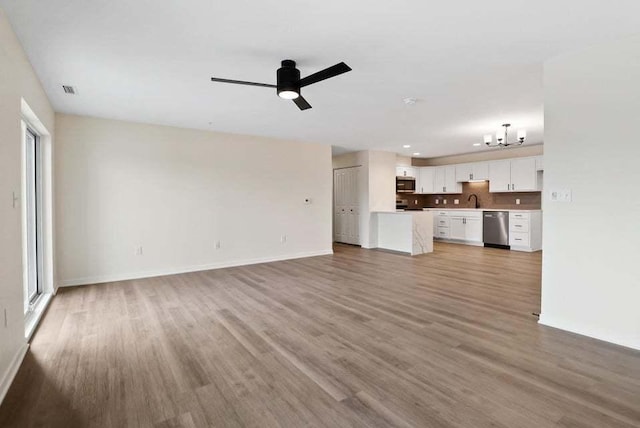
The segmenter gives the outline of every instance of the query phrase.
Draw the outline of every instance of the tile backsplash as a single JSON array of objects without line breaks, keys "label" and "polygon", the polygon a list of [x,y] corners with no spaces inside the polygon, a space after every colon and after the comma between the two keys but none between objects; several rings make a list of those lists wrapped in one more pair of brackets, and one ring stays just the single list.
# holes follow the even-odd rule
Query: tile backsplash
[{"label": "tile backsplash", "polygon": [[[406,199],[408,203],[408,208],[433,208],[437,207],[444,208],[474,208],[474,200],[468,201],[470,194],[476,194],[478,198],[480,208],[507,209],[541,209],[541,192],[489,193],[489,181],[483,182],[463,183],[462,188],[462,194],[431,195],[407,194],[397,195],[397,199]],[[459,205],[454,204],[455,199],[459,199]],[[520,205],[516,204],[516,199],[520,199]],[[435,204],[437,199],[440,204]],[[446,198],[447,204],[443,204]]]}]

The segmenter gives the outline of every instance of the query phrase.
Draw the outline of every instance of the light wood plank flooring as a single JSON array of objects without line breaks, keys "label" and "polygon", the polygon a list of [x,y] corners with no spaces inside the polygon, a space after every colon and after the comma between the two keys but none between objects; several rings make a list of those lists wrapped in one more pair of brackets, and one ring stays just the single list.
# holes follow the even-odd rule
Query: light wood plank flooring
[{"label": "light wood plank flooring", "polygon": [[63,289],[52,302],[14,384],[0,410],[0,427],[476,427],[640,427],[640,353],[539,325],[530,313],[539,311],[541,255],[447,244],[437,244],[435,254],[412,257],[337,245],[335,255],[243,267]]}]

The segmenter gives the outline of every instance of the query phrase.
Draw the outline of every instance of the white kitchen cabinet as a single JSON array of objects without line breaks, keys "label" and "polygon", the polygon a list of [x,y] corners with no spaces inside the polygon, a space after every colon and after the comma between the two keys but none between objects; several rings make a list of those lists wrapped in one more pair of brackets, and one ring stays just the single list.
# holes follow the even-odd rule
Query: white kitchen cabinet
[{"label": "white kitchen cabinet", "polygon": [[519,158],[511,160],[511,191],[521,192],[524,191],[538,191],[537,181],[536,158]]},{"label": "white kitchen cabinet", "polygon": [[433,193],[439,194],[462,193],[462,184],[456,181],[456,166],[442,166],[440,167],[435,167],[434,180],[435,185]]},{"label": "white kitchen cabinet", "polygon": [[478,244],[483,244],[483,222],[482,213],[480,212],[475,216],[470,216],[466,217],[465,224],[465,241]]},{"label": "white kitchen cabinet", "polygon": [[464,240],[466,235],[465,230],[464,217],[455,215],[452,215],[450,219],[450,226],[449,230],[450,232],[449,239]]},{"label": "white kitchen cabinet", "polygon": [[489,162],[489,192],[519,192],[538,191],[540,190],[535,158],[517,158],[513,159]]},{"label": "white kitchen cabinet", "polygon": [[494,161],[489,163],[489,192],[509,192],[511,187],[511,160],[502,160],[500,161]]},{"label": "white kitchen cabinet", "polygon": [[536,166],[536,170],[539,171],[544,171],[544,166],[543,157],[541,156],[537,156],[536,158],[535,156]]},{"label": "white kitchen cabinet", "polygon": [[416,193],[425,194],[433,194],[435,190],[435,167],[421,167],[417,168]]},{"label": "white kitchen cabinet", "polygon": [[542,217],[540,211],[511,211],[509,214],[509,244],[512,250],[532,252],[537,251],[542,249]]},{"label": "white kitchen cabinet", "polygon": [[449,239],[464,241],[471,244],[482,244],[483,239],[482,232],[482,213],[479,211],[449,211],[450,223],[450,232]]},{"label": "white kitchen cabinet", "polygon": [[482,226],[482,210],[476,210],[470,211],[464,210],[439,210],[434,212],[434,238],[439,239],[458,241],[473,245],[483,245]]},{"label": "white kitchen cabinet", "polygon": [[396,169],[396,176],[403,177],[414,177],[415,179],[417,172],[417,168],[413,167],[401,166],[397,166]]},{"label": "white kitchen cabinet", "polygon": [[475,163],[461,164],[455,165],[456,177],[456,182],[466,182],[474,180],[489,180],[489,164],[486,162],[477,162]]}]

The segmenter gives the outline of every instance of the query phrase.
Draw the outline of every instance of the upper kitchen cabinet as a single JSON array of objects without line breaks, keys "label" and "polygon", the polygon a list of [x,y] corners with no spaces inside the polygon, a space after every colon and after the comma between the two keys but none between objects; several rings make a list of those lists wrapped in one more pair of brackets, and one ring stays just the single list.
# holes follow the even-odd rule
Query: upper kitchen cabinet
[{"label": "upper kitchen cabinet", "polygon": [[435,167],[419,167],[418,171],[416,183],[416,193],[427,194],[433,194],[435,190]]},{"label": "upper kitchen cabinet", "polygon": [[412,177],[416,178],[417,176],[417,169],[413,167],[400,166],[396,166],[396,176],[403,177]]},{"label": "upper kitchen cabinet", "polygon": [[436,168],[435,166],[434,189],[433,193],[441,194],[452,193],[462,193],[462,184],[456,181],[456,166],[441,166]]},{"label": "upper kitchen cabinet", "polygon": [[465,182],[477,180],[489,180],[489,164],[486,162],[478,162],[476,163],[460,164],[455,166],[456,174],[456,182]]},{"label": "upper kitchen cabinet", "polygon": [[538,178],[536,163],[536,158],[516,158],[514,159],[490,162],[489,167],[489,188],[490,192],[518,192],[539,191]]}]

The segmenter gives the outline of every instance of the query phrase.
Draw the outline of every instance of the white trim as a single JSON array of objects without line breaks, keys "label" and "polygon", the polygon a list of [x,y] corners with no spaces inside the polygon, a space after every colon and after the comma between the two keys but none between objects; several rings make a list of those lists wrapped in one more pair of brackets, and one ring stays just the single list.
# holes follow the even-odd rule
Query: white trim
[{"label": "white trim", "polygon": [[334,254],[332,250],[317,251],[298,253],[273,257],[268,257],[252,259],[236,260],[207,264],[148,271],[96,276],[62,280],[60,286],[65,287],[127,280],[145,278],[169,275],[192,272],[232,267],[272,262],[319,256],[329,255]]},{"label": "white trim", "polygon": [[16,376],[29,347],[29,343],[25,343],[16,353],[13,359],[4,374],[0,382],[0,405],[5,397],[12,383]]},{"label": "white trim", "polygon": [[53,296],[53,293],[42,293],[38,298],[34,305],[33,310],[27,313],[25,317],[25,337],[27,341],[30,341],[33,334],[39,323],[51,300]]},{"label": "white trim", "polygon": [[610,335],[605,335],[600,332],[594,331],[587,328],[575,326],[570,322],[563,321],[558,319],[554,319],[541,313],[538,323],[542,325],[566,331],[599,340],[636,350],[640,350],[640,342],[631,340],[627,337],[617,337]]}]

